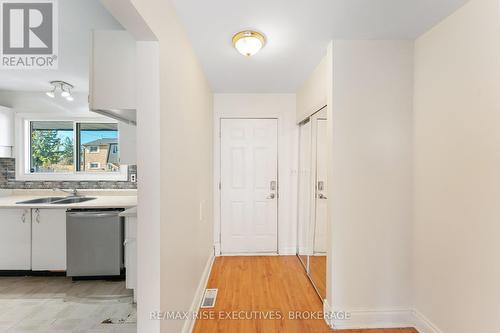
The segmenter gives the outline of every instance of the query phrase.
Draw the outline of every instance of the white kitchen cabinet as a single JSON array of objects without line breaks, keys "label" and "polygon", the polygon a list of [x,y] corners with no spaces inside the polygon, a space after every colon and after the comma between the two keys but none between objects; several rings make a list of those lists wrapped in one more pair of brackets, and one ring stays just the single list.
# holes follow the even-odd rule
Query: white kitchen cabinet
[{"label": "white kitchen cabinet", "polygon": [[137,277],[137,216],[127,216],[125,220],[125,257],[126,279],[126,289],[133,289],[134,293],[134,301],[136,301]]},{"label": "white kitchen cabinet", "polygon": [[14,135],[14,113],[11,109],[1,106],[0,107],[0,158],[9,158],[13,157]]},{"label": "white kitchen cabinet", "polygon": [[31,269],[34,271],[66,271],[66,209],[32,209],[32,238]]},{"label": "white kitchen cabinet", "polygon": [[30,209],[0,209],[0,270],[31,270],[31,232]]},{"label": "white kitchen cabinet", "polygon": [[98,30],[92,32],[91,58],[90,73],[90,92],[89,101],[91,110],[132,110],[136,108],[136,89],[135,85],[136,59],[136,42],[132,35],[126,31],[122,30]]}]

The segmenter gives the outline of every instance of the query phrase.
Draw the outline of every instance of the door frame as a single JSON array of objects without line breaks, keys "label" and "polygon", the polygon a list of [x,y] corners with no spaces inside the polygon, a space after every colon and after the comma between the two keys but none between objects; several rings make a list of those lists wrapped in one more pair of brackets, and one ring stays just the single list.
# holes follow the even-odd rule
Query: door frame
[{"label": "door frame", "polygon": [[[218,178],[214,180],[214,187],[218,193],[217,195],[218,201],[218,210],[214,210],[214,238],[214,254],[217,256],[253,256],[257,255],[262,256],[266,255],[273,256],[280,255],[280,216],[279,212],[280,200],[280,174],[279,170],[280,162],[279,158],[280,156],[279,150],[280,146],[279,142],[280,134],[280,119],[277,117],[230,117],[222,116],[217,119],[218,125],[218,131],[215,144],[218,148],[217,154],[215,154],[214,159],[218,161],[215,172]],[[221,138],[222,126],[222,120],[232,120],[230,119],[247,120],[276,120],[277,132],[276,144],[277,160],[277,209],[276,228],[277,232],[276,239],[276,252],[247,252],[243,253],[221,254],[221,243],[222,221],[221,217],[222,207],[222,193],[221,189],[222,169],[222,142]]]}]

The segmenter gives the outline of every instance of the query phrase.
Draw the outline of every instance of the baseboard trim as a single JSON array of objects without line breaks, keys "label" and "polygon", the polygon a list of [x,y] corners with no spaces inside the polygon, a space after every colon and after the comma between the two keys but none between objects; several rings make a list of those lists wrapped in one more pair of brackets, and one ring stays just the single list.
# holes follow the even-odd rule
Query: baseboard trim
[{"label": "baseboard trim", "polygon": [[294,247],[283,247],[279,249],[279,255],[285,256],[292,255],[296,255],[297,253],[297,249]]},{"label": "baseboard trim", "polygon": [[[347,320],[338,320],[325,315],[325,321],[330,328],[334,329],[363,329],[386,328],[396,328],[413,327],[420,333],[443,333],[443,331],[441,330],[420,312],[412,309],[392,309],[387,310],[382,310],[348,311],[351,317]],[[332,313],[334,312],[326,299],[325,298],[323,305],[323,310],[325,314]]]},{"label": "baseboard trim", "polygon": [[[413,315],[414,311],[410,309],[390,309],[386,310],[360,310],[340,312],[337,316],[346,314],[350,317],[346,319],[335,318],[335,315],[330,316],[333,318],[327,318],[327,324],[334,329],[363,329],[386,328],[395,328],[414,327],[414,317]],[[329,310],[328,312],[332,313],[330,306],[325,303]]]},{"label": "baseboard trim", "polygon": [[215,255],[218,256],[279,256],[277,255],[284,256],[289,256],[298,254],[296,248],[292,247],[285,247],[279,248],[279,252],[247,252],[227,253],[223,253],[221,252],[221,248],[219,243],[215,243],[214,246]]},{"label": "baseboard trim", "polygon": [[62,276],[66,276],[66,271],[42,271],[22,270],[0,270],[0,277],[17,277],[32,276],[36,277],[41,276],[45,276],[49,277],[54,276],[60,277]]},{"label": "baseboard trim", "polygon": [[[203,296],[206,288],[215,258],[213,250],[211,250],[197,289],[193,300],[189,310],[191,314],[198,312],[200,307]],[[196,320],[193,316],[189,316],[190,318],[186,320],[184,324],[181,333],[190,333],[193,331]]]},{"label": "baseboard trim", "polygon": [[415,323],[414,328],[418,330],[421,333],[443,333],[443,331],[441,330],[420,312],[415,310],[413,313],[414,319],[415,319]]},{"label": "baseboard trim", "polygon": [[220,253],[216,256],[295,256],[296,254],[296,250],[294,249],[280,249],[279,253],[275,252],[251,252],[231,253]]},{"label": "baseboard trim", "polygon": [[[331,313],[333,312],[329,304],[327,299],[324,299],[323,304],[323,313],[326,314]],[[333,324],[332,320],[331,320],[326,316],[324,316],[324,319],[326,323],[329,327],[333,329]]]}]

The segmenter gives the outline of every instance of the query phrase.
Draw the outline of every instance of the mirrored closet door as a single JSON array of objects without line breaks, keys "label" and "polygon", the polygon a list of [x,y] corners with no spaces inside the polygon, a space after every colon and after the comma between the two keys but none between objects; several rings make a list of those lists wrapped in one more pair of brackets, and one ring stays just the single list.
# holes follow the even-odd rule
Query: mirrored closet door
[{"label": "mirrored closet door", "polygon": [[298,245],[297,254],[315,288],[322,300],[326,299],[326,265],[327,243],[327,164],[326,136],[327,134],[326,107],[313,115],[300,124],[299,163],[299,185],[298,208]]}]

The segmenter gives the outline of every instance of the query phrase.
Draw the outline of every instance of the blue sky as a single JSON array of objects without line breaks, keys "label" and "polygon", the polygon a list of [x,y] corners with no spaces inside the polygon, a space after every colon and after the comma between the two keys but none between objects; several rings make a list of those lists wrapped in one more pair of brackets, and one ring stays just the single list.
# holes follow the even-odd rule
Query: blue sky
[{"label": "blue sky", "polygon": [[[116,131],[81,131],[81,143],[84,144],[98,139],[107,138],[117,138],[118,136],[118,132]],[[68,137],[73,140],[73,131],[58,131],[58,137],[62,139]]]},{"label": "blue sky", "polygon": [[106,138],[117,138],[118,136],[118,132],[116,131],[81,131],[81,142],[82,144],[99,139]]}]

